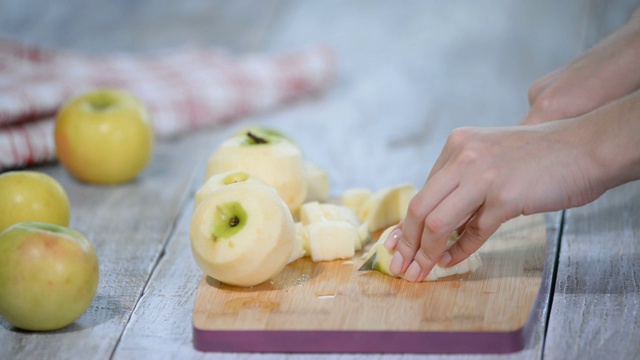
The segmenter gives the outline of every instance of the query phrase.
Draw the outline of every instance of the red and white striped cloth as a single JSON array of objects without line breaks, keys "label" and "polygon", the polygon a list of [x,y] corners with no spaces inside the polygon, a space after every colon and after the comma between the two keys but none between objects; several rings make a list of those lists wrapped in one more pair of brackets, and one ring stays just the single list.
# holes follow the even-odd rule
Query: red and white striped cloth
[{"label": "red and white striped cloth", "polygon": [[116,54],[105,56],[92,56],[40,48],[0,39],[0,171],[53,160],[56,156],[53,134],[55,113],[64,102],[74,96],[92,89],[106,87],[123,89],[135,95],[147,106],[158,138],[167,138],[265,110],[306,95],[323,91],[332,83],[336,69],[335,56],[330,48],[322,46],[287,54],[234,57],[214,49],[197,47],[187,47],[172,51],[144,55]]}]

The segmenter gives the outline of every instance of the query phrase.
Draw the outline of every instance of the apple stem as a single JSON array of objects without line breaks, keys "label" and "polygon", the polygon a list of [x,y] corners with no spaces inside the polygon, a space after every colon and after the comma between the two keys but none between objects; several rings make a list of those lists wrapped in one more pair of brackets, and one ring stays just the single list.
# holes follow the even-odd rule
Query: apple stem
[{"label": "apple stem", "polygon": [[237,226],[240,222],[241,221],[237,218],[239,217],[234,216],[229,220],[229,224],[232,228],[233,227]]},{"label": "apple stem", "polygon": [[247,133],[247,137],[249,137],[253,143],[258,144],[267,144],[268,142],[266,139],[258,136],[249,131]]},{"label": "apple stem", "polygon": [[113,101],[109,99],[107,99],[103,97],[96,97],[98,98],[93,98],[90,103],[94,110],[99,111],[104,111],[109,108],[113,105]]}]

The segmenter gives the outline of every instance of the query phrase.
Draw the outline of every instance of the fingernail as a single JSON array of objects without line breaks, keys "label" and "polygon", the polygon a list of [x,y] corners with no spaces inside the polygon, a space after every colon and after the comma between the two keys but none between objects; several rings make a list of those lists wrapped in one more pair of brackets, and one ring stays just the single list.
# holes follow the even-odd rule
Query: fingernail
[{"label": "fingernail", "polygon": [[406,280],[413,282],[417,281],[418,277],[419,277],[421,272],[421,268],[419,264],[415,261],[413,261],[406,271],[404,276]]},{"label": "fingernail", "polygon": [[448,252],[450,251],[445,251],[438,262],[438,265],[441,267],[445,267],[451,262],[452,258],[450,253]]},{"label": "fingernail", "polygon": [[400,252],[396,251],[392,258],[392,260],[390,266],[390,270],[393,274],[397,275],[401,273],[402,268],[404,261],[404,260]]},{"label": "fingernail", "polygon": [[390,250],[394,250],[396,247],[402,235],[402,231],[398,228],[395,228],[389,235],[383,244],[386,249]]}]

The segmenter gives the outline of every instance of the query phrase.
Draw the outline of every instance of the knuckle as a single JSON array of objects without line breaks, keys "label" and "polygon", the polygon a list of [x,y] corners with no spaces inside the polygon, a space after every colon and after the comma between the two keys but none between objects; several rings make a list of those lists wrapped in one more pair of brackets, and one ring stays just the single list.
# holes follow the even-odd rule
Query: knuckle
[{"label": "knuckle", "polygon": [[433,267],[436,263],[439,258],[440,254],[435,254],[435,252],[430,250],[423,247],[415,255],[414,260],[418,262],[422,269]]},{"label": "knuckle", "polygon": [[469,166],[478,162],[482,158],[479,152],[474,146],[468,145],[458,154],[457,160],[461,165],[465,166]]},{"label": "knuckle", "polygon": [[399,251],[403,256],[404,257],[410,255],[412,256],[417,250],[417,248],[419,244],[419,242],[414,239],[406,238],[403,236],[398,243],[397,248],[396,246],[396,251]]},{"label": "knuckle", "polygon": [[552,91],[544,91],[536,97],[535,101],[531,105],[530,115],[533,117],[546,118],[554,118],[557,112],[558,108],[558,103],[557,98]]},{"label": "knuckle", "polygon": [[537,80],[536,82],[531,85],[528,90],[528,101],[530,106],[534,104],[535,103],[537,98],[540,93],[540,88],[541,86]]},{"label": "knuckle", "polygon": [[422,199],[418,196],[414,196],[410,201],[408,206],[407,213],[407,217],[414,220],[419,219],[420,219],[424,216],[423,211],[424,205]]},{"label": "knuckle", "polygon": [[447,227],[447,223],[443,219],[436,215],[432,213],[425,219],[424,228],[427,233],[432,235],[436,237],[440,237],[446,231]]},{"label": "knuckle", "polygon": [[470,127],[461,127],[453,130],[450,134],[447,140],[447,145],[455,148],[459,148],[463,146],[468,143],[468,140],[474,130]]}]

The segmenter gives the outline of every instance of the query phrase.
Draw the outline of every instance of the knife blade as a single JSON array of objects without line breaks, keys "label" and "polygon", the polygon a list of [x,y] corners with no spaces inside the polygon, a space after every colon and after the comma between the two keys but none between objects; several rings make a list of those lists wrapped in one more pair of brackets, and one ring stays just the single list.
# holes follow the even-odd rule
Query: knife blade
[{"label": "knife blade", "polygon": [[359,271],[369,271],[374,270],[375,254],[374,254],[366,260],[362,266],[357,270]]}]

